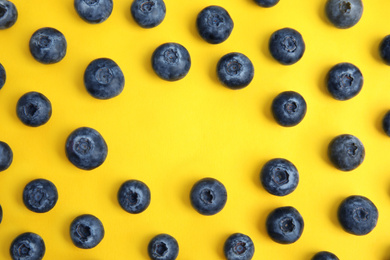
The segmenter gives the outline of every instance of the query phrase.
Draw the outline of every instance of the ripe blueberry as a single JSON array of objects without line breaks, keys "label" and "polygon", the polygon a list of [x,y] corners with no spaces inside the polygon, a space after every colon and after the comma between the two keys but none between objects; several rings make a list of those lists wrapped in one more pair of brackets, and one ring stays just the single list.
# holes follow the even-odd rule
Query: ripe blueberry
[{"label": "ripe blueberry", "polygon": [[33,57],[38,61],[44,64],[51,64],[56,63],[60,61],[65,57],[67,49],[67,43],[65,38],[63,34],[59,31],[53,28],[45,27],[47,28],[42,28],[36,31],[32,36],[30,40],[29,45],[30,51]]},{"label": "ripe blueberry", "polygon": [[204,178],[195,183],[191,190],[190,195],[191,204],[196,211],[203,215],[213,215],[221,211],[224,207],[226,203],[227,199],[227,193],[226,189],[222,183],[215,179],[211,178]]},{"label": "ripe blueberry", "polygon": [[301,34],[297,31],[293,29],[289,28],[284,28],[274,32],[271,36],[269,42],[269,48],[270,52],[274,59],[275,59],[280,63],[284,65],[290,65],[295,63],[299,61],[302,57],[304,53],[305,49],[305,44]]},{"label": "ripe blueberry", "polygon": [[255,250],[254,245],[250,237],[246,235],[240,233],[236,233],[229,236],[229,238],[225,241],[224,248],[224,254],[227,260],[248,260],[252,259]]},{"label": "ripe blueberry", "polygon": [[146,184],[140,181],[136,180],[130,180],[123,183],[120,188],[117,195],[118,201],[121,207],[126,211],[130,213],[136,214],[142,212],[149,206],[151,198],[150,190]]},{"label": "ripe blueberry", "polygon": [[15,6],[12,2],[5,0],[0,0],[0,29],[5,29],[9,28],[14,25],[17,20],[18,16],[18,14],[17,10]]},{"label": "ripe blueberry", "polygon": [[13,160],[13,153],[11,149],[7,143],[0,141],[0,171],[4,171],[4,170],[8,169],[11,164]]},{"label": "ripe blueberry", "polygon": [[35,127],[40,126],[48,122],[52,114],[52,107],[50,101],[42,94],[38,92],[29,92],[25,94],[18,100],[16,108],[17,116],[25,125]]},{"label": "ripe blueberry", "polygon": [[174,260],[177,258],[179,251],[179,247],[178,243],[175,238],[167,234],[160,234],[156,236],[149,242],[148,247],[148,251],[149,257],[153,260]]},{"label": "ripe blueberry", "polygon": [[84,214],[77,217],[73,220],[70,226],[70,235],[73,242],[75,246],[84,249],[90,249],[98,245],[102,240],[104,236],[105,231],[102,222],[98,218],[92,215],[88,214]]},{"label": "ripe blueberry", "polygon": [[58,199],[58,194],[56,186],[51,182],[45,179],[35,179],[27,184],[24,189],[23,194],[23,201],[26,207],[30,210],[37,213],[42,213],[50,211],[55,205]]},{"label": "ripe blueberry", "polygon": [[217,75],[221,83],[225,86],[229,88],[234,90],[243,88],[249,85],[252,80],[254,76],[254,67],[252,63],[247,56],[243,54],[234,52],[235,53],[230,53],[223,56],[219,61],[217,65]]},{"label": "ripe blueberry", "polygon": [[272,113],[277,123],[282,126],[289,127],[294,126],[301,122],[306,114],[307,108],[306,103],[304,99],[299,93],[292,91],[285,91],[276,96],[272,103],[272,108],[271,106]]},{"label": "ripe blueberry", "polygon": [[44,242],[42,238],[38,234],[27,232],[16,237],[13,241],[10,247],[10,254],[13,260],[39,260],[43,259],[46,250]]},{"label": "ripe blueberry", "polygon": [[218,44],[224,42],[230,35],[233,29],[234,24],[228,12],[223,8],[219,6],[209,6],[205,8],[198,14],[196,23],[198,32],[203,39],[207,42],[213,44]]},{"label": "ripe blueberry", "polygon": [[144,28],[152,28],[157,26],[164,20],[166,13],[166,8],[165,4],[163,0],[134,0],[131,6],[131,13],[136,23],[140,26]]},{"label": "ripe blueberry", "polygon": [[279,1],[280,0],[255,0],[255,1],[259,6],[266,7],[272,7],[276,5]]},{"label": "ripe blueberry", "polygon": [[374,229],[377,224],[378,218],[378,211],[376,207],[368,198],[361,196],[348,196],[340,205],[338,209],[338,218],[341,225],[344,230],[349,233],[356,235],[366,235]]},{"label": "ripe blueberry", "polygon": [[337,256],[330,252],[324,251],[322,251],[317,253],[313,256],[312,260],[339,260],[339,258]]},{"label": "ripe blueberry", "polygon": [[356,137],[352,135],[347,134],[343,134],[336,137],[330,142],[328,149],[328,154],[331,161],[336,168],[343,171],[350,171],[356,168],[363,162],[365,155],[365,149],[361,141]]},{"label": "ripe blueberry", "polygon": [[384,38],[381,42],[379,48],[379,53],[382,59],[385,63],[385,64],[390,65],[390,35],[388,35],[384,37]]},{"label": "ripe blueberry", "polygon": [[6,72],[2,64],[0,62],[0,89],[4,86],[6,79]]},{"label": "ripe blueberry", "polygon": [[328,0],[326,4],[325,11],[328,18],[331,23],[338,28],[343,29],[349,28],[357,24],[361,17],[363,12],[363,5],[361,0]]},{"label": "ripe blueberry", "polygon": [[101,23],[108,19],[108,18],[111,14],[113,9],[113,1],[111,0],[74,0],[74,6],[79,16],[88,23],[95,24]]}]

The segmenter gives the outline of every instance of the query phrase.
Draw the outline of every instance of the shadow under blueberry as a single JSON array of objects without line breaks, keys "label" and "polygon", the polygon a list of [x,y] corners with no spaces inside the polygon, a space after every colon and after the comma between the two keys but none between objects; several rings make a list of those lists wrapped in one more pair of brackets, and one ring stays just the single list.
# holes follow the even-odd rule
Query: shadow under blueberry
[{"label": "shadow under blueberry", "polygon": [[193,210],[197,215],[198,213],[192,207],[191,201],[190,198],[190,193],[193,186],[198,180],[193,178],[191,181],[187,181],[183,186],[182,184],[181,198],[182,202],[185,206],[191,210]]},{"label": "shadow under blueberry", "polygon": [[266,227],[266,222],[268,217],[270,213],[278,207],[276,204],[274,208],[268,208],[268,209],[263,211],[260,216],[259,219],[259,221],[258,228],[261,234],[266,238],[271,239],[268,234]]},{"label": "shadow under blueberry", "polygon": [[327,77],[329,72],[334,65],[337,65],[335,64],[333,65],[328,67],[326,70],[324,69],[319,76],[318,81],[318,85],[320,89],[323,94],[330,98],[333,98],[330,94],[327,87]]},{"label": "shadow under blueberry", "polygon": [[332,206],[330,210],[330,214],[329,217],[332,223],[333,224],[338,228],[342,228],[339,222],[338,217],[338,209],[340,205],[345,198],[341,197],[339,197]]},{"label": "shadow under blueberry", "polygon": [[158,48],[158,44],[153,50],[151,48],[150,52],[145,53],[145,55],[143,59],[143,64],[148,74],[149,74],[154,77],[158,77],[158,76],[154,71],[152,65],[152,57],[155,50],[156,49]]},{"label": "shadow under blueberry", "polygon": [[333,25],[328,19],[326,15],[326,11],[325,10],[327,1],[322,1],[321,5],[319,5],[318,13],[318,17],[320,17],[323,22],[331,27],[333,27]]},{"label": "shadow under blueberry", "polygon": [[383,124],[383,120],[387,112],[390,110],[390,106],[389,105],[389,109],[385,110],[384,110],[376,117],[375,122],[375,126],[378,131],[384,135],[387,136],[387,135],[384,130],[383,127],[382,122]]},{"label": "shadow under blueberry", "polygon": [[333,137],[330,137],[325,140],[325,141],[323,146],[320,147],[322,147],[320,155],[321,155],[321,158],[331,166],[334,167],[331,161],[330,161],[328,153],[330,141],[331,142],[335,136]]},{"label": "shadow under blueberry", "polygon": [[374,59],[384,65],[387,66],[384,62],[380,55],[380,53],[379,48],[381,43],[383,39],[386,35],[384,35],[383,38],[378,38],[374,40],[371,49],[371,54]]},{"label": "shadow under blueberry", "polygon": [[388,246],[384,251],[384,255],[382,259],[385,260],[390,260],[390,246]]},{"label": "shadow under blueberry", "polygon": [[262,110],[265,117],[269,120],[275,123],[275,119],[272,113],[272,105],[274,98],[279,94],[275,93],[275,95],[271,97],[265,102],[263,104],[263,108]]},{"label": "shadow under blueberry", "polygon": [[232,235],[231,234],[227,234],[227,232],[224,236],[220,236],[218,240],[217,252],[219,257],[222,259],[225,259],[224,248],[225,241],[228,239],[229,235]]},{"label": "shadow under blueberry", "polygon": [[261,51],[266,58],[275,62],[278,63],[273,57],[270,52],[269,49],[269,40],[273,32],[269,33],[268,37],[264,37],[258,41],[261,41]]},{"label": "shadow under blueberry", "polygon": [[217,61],[210,63],[209,72],[210,80],[211,78],[213,82],[218,86],[225,88],[220,82],[217,75],[217,67],[218,61]]},{"label": "shadow under blueberry", "polygon": [[[154,237],[155,236],[159,234],[157,232],[156,234],[148,236],[146,236],[142,239],[142,243],[140,243],[139,252],[143,255],[143,259],[149,259],[148,248],[149,243]],[[180,250],[179,253],[180,255]]]},{"label": "shadow under blueberry", "polygon": [[202,42],[206,45],[213,45],[208,43],[199,35],[197,28],[196,22],[197,20],[197,16],[201,10],[199,10],[197,11],[199,12],[193,13],[197,15],[195,15],[190,19],[189,20],[188,28],[190,32],[193,37],[193,40],[196,40]]},{"label": "shadow under blueberry", "polygon": [[70,217],[65,221],[62,222],[64,223],[63,230],[63,234],[64,238],[66,241],[74,246],[73,243],[73,242],[70,235],[70,228],[72,221],[78,216],[72,216],[74,217]]},{"label": "shadow under blueberry", "polygon": [[254,169],[253,176],[253,181],[256,186],[260,189],[263,189],[263,187],[261,183],[260,176],[260,174],[261,170],[267,161],[266,160],[262,160],[261,163],[257,164],[256,168]]}]

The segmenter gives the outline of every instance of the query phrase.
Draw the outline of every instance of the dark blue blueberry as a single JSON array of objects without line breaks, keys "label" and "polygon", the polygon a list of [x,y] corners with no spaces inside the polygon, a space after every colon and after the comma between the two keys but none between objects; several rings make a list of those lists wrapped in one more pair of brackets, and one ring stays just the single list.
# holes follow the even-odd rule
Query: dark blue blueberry
[{"label": "dark blue blueberry", "polygon": [[255,1],[259,6],[266,7],[272,7],[276,5],[279,1],[280,0],[255,0]]},{"label": "dark blue blueberry", "polygon": [[160,234],[156,236],[149,242],[148,247],[148,251],[149,257],[153,260],[174,260],[177,258],[179,251],[179,247],[178,243],[175,238],[167,234]]},{"label": "dark blue blueberry", "polygon": [[221,211],[224,207],[226,203],[227,199],[227,193],[226,189],[222,183],[215,179],[211,178],[204,178],[195,183],[190,193],[190,197],[191,203],[194,209],[198,212],[203,215],[213,215]]},{"label": "dark blue blueberry", "polygon": [[59,31],[53,28],[45,27],[47,28],[42,28],[36,31],[32,36],[30,40],[29,45],[30,51],[33,57],[38,61],[44,64],[51,64],[56,63],[60,61],[65,57],[67,49],[67,43],[65,38],[63,34]]},{"label": "dark blue blueberry", "polygon": [[246,235],[240,233],[236,233],[229,236],[229,238],[225,241],[224,248],[224,254],[227,260],[248,260],[252,259],[255,250],[254,245],[250,237]]},{"label": "dark blue blueberry", "polygon": [[338,28],[343,29],[349,28],[353,26],[358,23],[362,15],[363,11],[363,5],[361,0],[328,0],[325,8],[326,14],[329,20],[332,24]]},{"label": "dark blue blueberry", "polygon": [[350,63],[340,63],[331,68],[332,69],[328,72],[327,79],[327,87],[329,92],[335,99],[340,100],[347,100],[352,98],[358,94],[361,90],[363,85],[363,76],[359,68],[354,65]]},{"label": "dark blue blueberry", "polygon": [[356,168],[363,162],[365,155],[365,149],[361,141],[356,137],[352,135],[347,134],[343,134],[336,137],[330,142],[328,149],[328,154],[331,161],[336,168],[343,171],[350,171]]},{"label": "dark blue blueberry", "polygon": [[266,223],[266,228],[268,233],[272,240],[278,243],[283,244],[289,244],[293,243],[298,240],[301,236],[303,232],[304,226],[304,222],[302,217],[298,211],[292,207],[288,206],[278,208],[271,212],[267,218]]},{"label": "dark blue blueberry", "polygon": [[388,35],[384,37],[384,38],[381,42],[379,48],[379,53],[381,57],[385,63],[385,64],[390,65],[390,35]]},{"label": "dark blue blueberry", "polygon": [[368,198],[361,196],[350,196],[343,201],[340,205],[338,209],[338,218],[341,225],[344,230],[349,233],[356,235],[365,235],[369,233],[376,227],[378,219],[378,211],[376,207]]},{"label": "dark blue blueberry", "polygon": [[4,171],[4,170],[8,169],[11,164],[13,160],[13,153],[10,147],[7,143],[0,141],[0,171]]},{"label": "dark blue blueberry", "polygon": [[52,107],[50,101],[42,94],[38,92],[29,92],[25,94],[18,100],[16,108],[18,118],[22,121],[25,125],[35,127],[40,126],[48,122],[52,114]]},{"label": "dark blue blueberry", "polygon": [[260,176],[261,182],[264,188],[270,193],[277,196],[284,196],[289,194],[293,192],[296,188],[298,184],[299,180],[299,174],[297,168],[289,161],[285,159],[280,158],[276,158],[269,161],[264,165],[261,171]]},{"label": "dark blue blueberry", "polygon": [[42,238],[38,234],[27,232],[22,234],[15,238],[11,244],[10,249],[10,254],[13,260],[39,260],[43,259],[46,250],[44,242]]},{"label": "dark blue blueberry", "polygon": [[229,88],[234,90],[241,89],[249,85],[252,80],[254,76],[254,68],[252,63],[246,55],[240,53],[235,52],[224,55],[220,60],[217,65],[217,75],[221,83],[225,86]]},{"label": "dark blue blueberry", "polygon": [[73,242],[75,246],[84,249],[90,249],[96,246],[100,243],[103,238],[105,233],[103,225],[101,221],[96,217],[92,215],[88,214],[84,214],[77,217],[73,220],[70,226],[70,235]]},{"label": "dark blue blueberry", "polygon": [[152,66],[156,74],[161,78],[168,81],[174,81],[179,80],[185,77],[189,71],[191,66],[191,62],[190,55],[185,47],[177,43],[166,43],[159,46],[154,52],[152,56]]},{"label": "dark blue blueberry", "polygon": [[24,189],[23,194],[23,201],[26,207],[30,210],[37,213],[42,213],[50,211],[55,205],[58,199],[58,194],[56,186],[51,182],[45,179],[35,179],[27,184]]},{"label": "dark blue blueberry", "polygon": [[276,122],[282,126],[289,127],[294,126],[301,122],[306,115],[307,107],[306,103],[303,97],[299,93],[292,91],[286,91],[279,94],[273,101],[271,109]]},{"label": "dark blue blueberry", "polygon": [[130,180],[123,183],[120,188],[117,195],[118,201],[121,207],[126,211],[130,213],[136,214],[142,212],[149,206],[151,198],[150,190],[146,184],[140,181],[136,180]]},{"label": "dark blue blueberry", "polygon": [[107,156],[108,150],[107,144],[99,132],[94,129],[87,127],[80,127],[72,132],[67,139],[66,144],[66,154],[69,161],[77,167],[84,170],[91,170],[101,165],[105,160]]},{"label": "dark blue blueberry", "polygon": [[339,258],[337,256],[330,252],[324,251],[322,251],[317,253],[313,256],[312,260],[339,260]]},{"label": "dark blue blueberry", "polygon": [[302,57],[305,51],[305,44],[301,34],[297,31],[293,29],[289,28],[284,28],[274,32],[271,36],[269,42],[269,49],[272,56],[280,63],[284,65],[291,65],[299,61]]},{"label": "dark blue blueberry", "polygon": [[218,44],[224,42],[230,35],[233,29],[234,24],[228,12],[223,8],[219,6],[209,6],[205,8],[198,14],[196,23],[198,31],[201,37],[207,42],[213,44]]},{"label": "dark blue blueberry", "polygon": [[144,28],[152,28],[157,26],[164,20],[166,12],[166,8],[165,4],[163,0],[134,0],[131,6],[131,13],[134,19],[138,25]]},{"label": "dark blue blueberry", "polygon": [[388,136],[390,136],[390,109],[385,115],[382,121],[382,125],[383,129]]},{"label": "dark blue blueberry", "polygon": [[18,14],[17,10],[15,6],[12,2],[5,0],[0,0],[0,29],[5,29],[9,28],[14,25],[17,20],[18,16]]},{"label": "dark blue blueberry", "polygon": [[96,24],[101,23],[108,19],[108,18],[111,14],[113,9],[113,1],[111,0],[74,0],[74,6],[79,16],[85,21],[92,24]]},{"label": "dark blue blueberry", "polygon": [[2,64],[0,64],[0,90],[3,87],[6,81],[6,72]]},{"label": "dark blue blueberry", "polygon": [[84,75],[84,84],[88,92],[94,97],[98,99],[109,99],[119,95],[123,91],[125,81],[123,73],[119,66],[112,60],[107,58],[100,58],[91,62],[86,69]]}]

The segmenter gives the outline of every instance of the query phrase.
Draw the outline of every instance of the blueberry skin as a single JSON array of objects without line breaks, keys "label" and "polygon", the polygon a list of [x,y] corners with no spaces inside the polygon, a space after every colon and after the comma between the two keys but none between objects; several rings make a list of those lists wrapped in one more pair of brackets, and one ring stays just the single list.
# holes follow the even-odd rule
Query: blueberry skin
[{"label": "blueberry skin", "polygon": [[338,209],[338,218],[341,225],[344,230],[349,233],[356,235],[365,235],[369,233],[376,227],[378,219],[378,211],[376,207],[368,198],[361,196],[348,196],[340,205]]},{"label": "blueberry skin", "polygon": [[85,21],[91,24],[98,24],[103,22],[108,19],[108,18],[111,14],[113,9],[113,1],[111,0],[75,0],[74,5],[75,9],[80,17]]},{"label": "blueberry skin", "polygon": [[22,234],[15,238],[11,244],[10,249],[10,255],[13,260],[39,260],[43,259],[46,250],[44,242],[42,238],[38,234],[27,232]]},{"label": "blueberry skin", "polygon": [[390,35],[388,35],[384,37],[384,38],[381,42],[379,46],[379,53],[382,59],[385,63],[385,64],[390,65]]},{"label": "blueberry skin", "polygon": [[236,233],[229,236],[229,238],[225,241],[224,248],[224,254],[227,260],[248,260],[252,259],[255,250],[253,242],[250,237],[244,234],[240,233]]},{"label": "blueberry skin", "polygon": [[108,150],[107,144],[99,132],[94,129],[87,127],[80,127],[72,132],[67,138],[66,145],[65,149],[67,157],[72,164],[81,169],[86,170],[91,170],[96,168],[100,166],[105,160],[107,156]]},{"label": "blueberry skin", "polygon": [[365,155],[365,149],[361,141],[356,137],[352,135],[347,134],[343,134],[336,137],[330,142],[328,149],[328,154],[331,161],[336,168],[343,171],[350,171],[356,168],[363,162]]},{"label": "blueberry skin", "polygon": [[56,63],[60,61],[65,57],[67,49],[67,43],[65,38],[63,34],[59,31],[53,28],[47,27],[38,30],[33,34],[30,40],[29,45],[30,51],[33,57],[39,62],[46,64],[52,64]]},{"label": "blueberry skin", "polygon": [[326,15],[331,23],[336,27],[342,29],[346,29],[351,27],[358,23],[362,15],[363,11],[363,5],[361,0],[328,0],[325,9]]},{"label": "blueberry skin", "polygon": [[90,249],[95,247],[101,242],[104,237],[105,231],[102,222],[96,217],[92,215],[88,214],[84,214],[77,217],[73,220],[70,226],[70,234],[73,244],[77,247],[83,249]]},{"label": "blueberry skin", "polygon": [[266,7],[272,7],[276,5],[279,1],[280,0],[255,0],[255,1],[259,6]]},{"label": "blueberry skin", "polygon": [[266,222],[266,228],[268,233],[272,240],[278,243],[283,244],[290,244],[296,242],[301,236],[303,232],[304,226],[304,222],[302,217],[298,211],[292,207],[288,206],[286,207],[280,207],[271,212],[268,216]]},{"label": "blueberry skin", "polygon": [[135,21],[140,27],[145,28],[153,28],[157,26],[164,20],[166,13],[166,8],[165,4],[163,0],[134,0],[131,6],[131,13]]},{"label": "blueberry skin", "polygon": [[56,186],[50,181],[45,179],[35,179],[27,184],[24,189],[23,194],[23,201],[26,207],[30,210],[37,213],[42,213],[50,211],[56,204],[58,199],[58,194]]},{"label": "blueberry skin", "polygon": [[307,109],[307,105],[303,97],[299,93],[292,91],[285,91],[276,96],[272,103],[271,109],[273,114],[274,118],[278,124],[285,127],[289,127],[294,126],[298,124],[302,121],[306,114]]},{"label": "blueberry skin", "polygon": [[226,189],[222,183],[215,179],[211,178],[204,178],[195,183],[191,190],[190,195],[191,204],[196,211],[201,214],[208,216],[216,214],[221,211],[224,207],[226,203],[227,199],[227,193]]},{"label": "blueberry skin", "polygon": [[14,25],[17,20],[18,16],[18,13],[16,7],[12,2],[5,0],[0,0],[0,29],[5,29],[9,28]]},{"label": "blueberry skin", "polygon": [[148,252],[150,259],[155,260],[174,260],[177,258],[179,251],[179,247],[178,243],[175,238],[167,234],[160,234],[151,239],[151,240],[148,245]]},{"label": "blueberry skin", "polygon": [[87,67],[84,74],[84,84],[88,92],[94,97],[98,99],[109,99],[117,96],[123,91],[125,80],[123,73],[119,66],[112,60],[107,58],[99,58],[91,62]]},{"label": "blueberry skin", "polygon": [[211,44],[218,44],[224,42],[230,35],[233,29],[234,25],[233,21],[230,16],[228,12],[223,8],[219,6],[209,6],[205,8],[198,14],[196,22],[197,29],[201,37],[207,42]]},{"label": "blueberry skin", "polygon": [[189,71],[191,66],[191,61],[189,53],[185,47],[177,43],[166,43],[161,45],[153,52],[152,59],[152,65],[153,69],[158,76],[163,79],[169,81],[176,81],[181,79],[185,77]]},{"label": "blueberry skin", "polygon": [[382,125],[384,132],[388,135],[386,136],[390,136],[390,109],[385,115],[382,121]]},{"label": "blueberry skin", "polygon": [[126,211],[133,214],[137,214],[142,212],[149,206],[151,198],[150,190],[146,184],[140,181],[136,180],[130,180],[123,183],[120,188],[117,195],[118,201],[121,207]]},{"label": "blueberry skin", "polygon": [[284,28],[274,32],[271,36],[269,42],[269,49],[271,54],[275,60],[284,65],[291,65],[299,61],[302,57],[305,51],[305,44],[301,34],[297,31],[291,28]]},{"label": "blueberry skin", "polygon": [[6,72],[2,64],[0,62],[0,90],[3,87],[6,81]]},{"label": "blueberry skin", "polygon": [[254,67],[252,63],[248,57],[241,53],[233,52],[234,53],[229,53],[223,56],[219,61],[217,65],[217,75],[220,82],[225,86],[231,89],[236,90],[241,89],[249,85],[252,80],[254,76]]},{"label": "blueberry skin", "polygon": [[52,113],[52,109],[51,102],[42,94],[38,92],[28,92],[19,99],[17,103],[16,110],[18,118],[27,126],[36,127],[43,125],[48,122],[51,117]]},{"label": "blueberry skin", "polygon": [[327,88],[329,92],[335,99],[340,100],[346,100],[350,99],[354,97],[361,91],[363,84],[363,76],[359,68],[354,65],[350,63],[340,63],[330,68],[332,69],[328,72],[327,79]]},{"label": "blueberry skin", "polygon": [[268,161],[263,167],[261,171],[260,176],[261,182],[264,188],[271,194],[278,196],[284,196],[289,194],[293,192],[296,188],[298,184],[299,180],[299,174],[297,168],[289,161],[285,159],[281,158],[277,158]]},{"label": "blueberry skin", "polygon": [[13,153],[10,147],[7,143],[0,141],[0,171],[4,171],[4,170],[8,169],[11,164],[13,160]]},{"label": "blueberry skin", "polygon": [[339,260],[339,258],[337,256],[330,252],[324,251],[322,251],[317,253],[313,256],[312,260]]}]

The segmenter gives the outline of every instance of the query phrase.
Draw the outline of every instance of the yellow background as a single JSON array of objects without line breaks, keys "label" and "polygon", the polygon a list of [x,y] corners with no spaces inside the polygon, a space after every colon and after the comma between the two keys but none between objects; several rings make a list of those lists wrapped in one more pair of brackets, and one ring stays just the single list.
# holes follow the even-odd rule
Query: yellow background
[{"label": "yellow background", "polygon": [[[12,28],[0,31],[0,61],[6,69],[7,81],[0,93],[0,140],[7,142],[14,152],[14,161],[9,169],[0,173],[0,200],[5,216],[0,226],[0,259],[9,259],[9,245],[18,234],[29,231],[40,234],[46,243],[46,259],[98,260],[117,259],[148,259],[147,246],[150,239],[158,233],[168,233],[176,238],[180,246],[179,259],[223,259],[223,243],[231,233],[240,232],[249,235],[255,243],[255,259],[310,259],[316,251],[327,250],[333,252],[341,259],[390,259],[390,159],[390,141],[381,128],[382,117],[390,107],[390,68],[381,61],[378,54],[378,46],[382,38],[390,33],[389,22],[390,1],[364,1],[364,15],[356,26],[345,30],[337,29],[327,21],[324,12],[325,0],[298,1],[282,0],[274,7],[268,9],[257,6],[252,0],[198,1],[165,0],[168,14],[160,26],[152,29],[139,28],[130,15],[131,0],[115,0],[112,15],[103,24],[93,25],[83,22],[74,9],[72,0],[13,0],[20,16]],[[92,171],[79,170],[67,160],[64,149],[67,136],[79,126],[93,127],[101,133],[109,147],[108,158],[102,166]],[[126,83],[122,94],[110,100],[96,100],[88,94],[83,84],[83,73],[89,62],[102,56],[115,60],[124,72]],[[359,237],[344,232],[336,219],[337,206],[349,195],[363,195],[372,200],[380,211],[378,225],[369,235]],[[186,78],[176,82],[167,82],[157,77],[151,67],[150,59],[154,49],[164,42],[177,42],[186,47],[191,54],[192,66]],[[265,162],[276,157],[286,158],[295,164],[300,174],[300,183],[293,193],[284,197],[272,196],[263,189],[259,180],[259,171]],[[295,244],[283,245],[273,242],[266,233],[265,222],[267,216],[275,207],[294,206],[303,216],[306,225],[302,236]],[[255,77],[247,88],[235,91],[225,88],[218,82],[215,71],[218,60],[225,54],[233,51],[245,53],[255,66]],[[360,68],[364,77],[364,85],[359,95],[349,101],[336,101],[326,90],[324,79],[330,68],[340,62],[351,62]],[[189,193],[193,183],[204,177],[214,177],[224,184],[228,192],[228,200],[224,210],[213,216],[201,216],[190,206]],[[67,56],[58,64],[44,65],[34,60],[29,51],[28,42],[34,31],[48,25],[64,33],[68,43]],[[221,5],[230,13],[235,25],[230,38],[220,45],[207,44],[197,33],[195,23],[197,15],[205,6]],[[361,166],[350,172],[341,172],[331,165],[327,156],[327,147],[333,137],[344,133],[356,135],[366,147],[366,158]],[[268,51],[268,40],[273,31],[289,26],[302,33],[307,50],[299,63],[285,67],[273,60]],[[308,108],[306,116],[300,124],[291,128],[280,127],[272,118],[270,106],[274,97],[285,90],[295,90],[305,98]],[[17,100],[27,91],[39,91],[49,98],[53,107],[53,115],[47,124],[37,128],[26,127],[18,120],[15,110]],[[29,211],[22,202],[23,187],[35,178],[49,178],[57,187],[60,196],[57,205],[49,212],[40,214]],[[69,225],[76,216],[84,213],[93,214],[101,220],[105,228],[105,237],[97,247],[83,251],[72,244],[69,233]],[[128,179],[137,179],[147,183],[153,196],[149,208],[141,214],[133,215],[122,210],[117,201],[116,194],[121,184]]]}]

